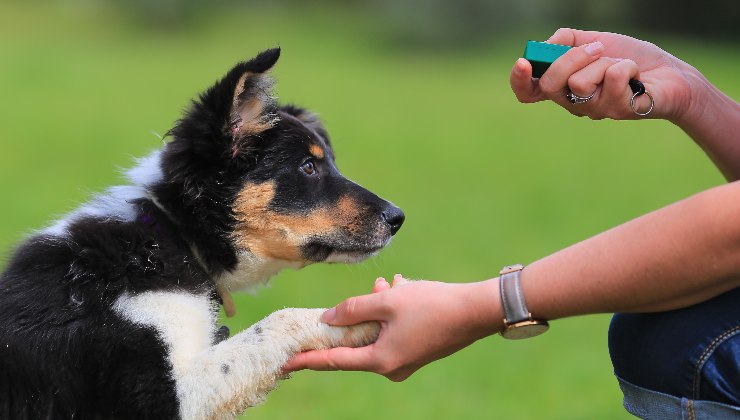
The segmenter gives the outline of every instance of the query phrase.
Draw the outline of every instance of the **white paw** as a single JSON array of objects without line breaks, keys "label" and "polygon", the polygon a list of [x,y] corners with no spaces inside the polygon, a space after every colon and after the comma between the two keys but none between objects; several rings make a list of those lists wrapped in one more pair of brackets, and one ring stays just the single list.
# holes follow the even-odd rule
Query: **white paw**
[{"label": "white paw", "polygon": [[342,347],[361,347],[372,343],[377,340],[380,329],[380,323],[373,321],[350,326],[343,327],[331,326],[324,324],[319,325],[327,332],[325,334],[329,339],[325,346],[319,348]]},{"label": "white paw", "polygon": [[377,339],[381,326],[376,322],[368,322],[352,326],[340,327],[327,325],[320,321],[320,316],[326,309],[309,309],[289,308],[275,312],[259,323],[259,327],[272,335],[285,335],[285,339],[293,344],[293,350],[297,352],[301,351],[339,347],[361,347],[372,343]]}]

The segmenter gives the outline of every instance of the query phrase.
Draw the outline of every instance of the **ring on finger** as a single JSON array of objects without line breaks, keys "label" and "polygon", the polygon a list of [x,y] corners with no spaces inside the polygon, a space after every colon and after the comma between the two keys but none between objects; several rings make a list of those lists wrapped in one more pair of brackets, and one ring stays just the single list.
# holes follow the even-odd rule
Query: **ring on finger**
[{"label": "ring on finger", "polygon": [[573,104],[581,104],[587,102],[595,96],[596,92],[595,90],[591,95],[585,97],[579,96],[575,94],[572,91],[567,94],[566,93],[566,98]]}]

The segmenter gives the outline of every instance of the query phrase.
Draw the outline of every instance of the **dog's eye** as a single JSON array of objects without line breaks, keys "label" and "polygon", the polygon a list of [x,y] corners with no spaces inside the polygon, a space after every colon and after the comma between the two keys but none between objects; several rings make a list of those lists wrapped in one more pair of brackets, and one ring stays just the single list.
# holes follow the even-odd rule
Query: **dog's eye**
[{"label": "dog's eye", "polygon": [[316,171],[315,165],[312,160],[308,160],[301,165],[301,170],[308,175],[313,175]]}]

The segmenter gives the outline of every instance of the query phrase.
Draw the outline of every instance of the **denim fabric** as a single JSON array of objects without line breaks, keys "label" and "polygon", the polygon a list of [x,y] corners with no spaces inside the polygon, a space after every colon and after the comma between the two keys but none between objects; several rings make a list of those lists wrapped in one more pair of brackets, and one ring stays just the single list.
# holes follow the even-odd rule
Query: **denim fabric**
[{"label": "denim fabric", "polygon": [[663,313],[637,314],[617,314],[613,317],[609,332],[609,348],[616,375],[623,381],[644,389],[691,401],[710,401],[740,408],[740,287],[712,299],[693,306]]},{"label": "denim fabric", "polygon": [[681,398],[639,387],[632,384],[618,377],[624,397],[624,406],[627,411],[636,416],[648,420],[664,420],[669,419],[692,420],[737,420],[740,416],[740,408],[712,401],[691,400],[687,398]]}]

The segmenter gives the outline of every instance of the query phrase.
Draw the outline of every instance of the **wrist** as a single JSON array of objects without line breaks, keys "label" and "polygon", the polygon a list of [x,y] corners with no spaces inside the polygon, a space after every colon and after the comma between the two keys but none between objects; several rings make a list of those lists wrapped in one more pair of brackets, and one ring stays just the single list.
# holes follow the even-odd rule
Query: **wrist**
[{"label": "wrist", "polygon": [[674,98],[678,103],[676,112],[666,117],[667,120],[685,130],[689,127],[696,125],[701,119],[706,107],[712,103],[708,98],[713,96],[713,91],[715,89],[700,72],[688,64],[683,62],[677,65],[679,74],[682,76],[686,83],[685,93],[682,98]]},{"label": "wrist", "polygon": [[740,115],[740,103],[725,94],[712,84],[700,73],[692,68],[693,71],[685,73],[691,89],[686,110],[671,121],[679,127],[701,147],[722,173],[728,181],[734,181],[740,179],[740,167],[737,163],[740,158],[740,146],[734,140],[738,125],[738,115]]},{"label": "wrist", "polygon": [[503,323],[504,315],[499,286],[499,278],[495,278],[479,282],[466,284],[466,292],[469,297],[471,312],[468,318],[472,323],[477,335],[481,338],[496,334],[503,329]]},{"label": "wrist", "polygon": [[[680,71],[688,86],[687,91],[678,112],[666,118],[691,135],[698,135],[697,142],[702,143],[702,133],[708,129],[714,128],[714,124],[707,122],[730,120],[737,115],[740,104],[725,94],[715,86],[700,72],[688,64],[681,62]],[[732,117],[724,117],[728,112],[732,113]]]}]

